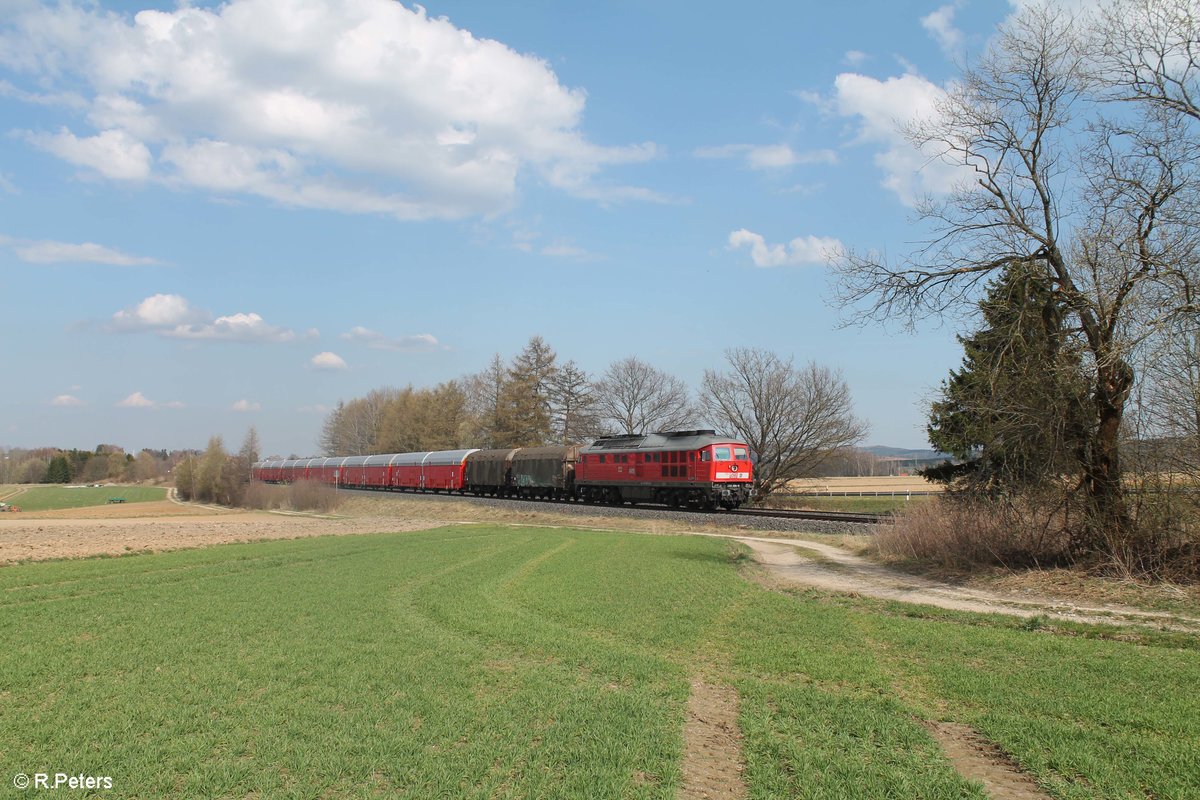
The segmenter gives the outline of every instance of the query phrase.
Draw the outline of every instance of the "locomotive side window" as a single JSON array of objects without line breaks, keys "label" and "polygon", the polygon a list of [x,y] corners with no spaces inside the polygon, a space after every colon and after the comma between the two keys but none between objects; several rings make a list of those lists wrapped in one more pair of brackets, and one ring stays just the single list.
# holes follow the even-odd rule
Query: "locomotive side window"
[{"label": "locomotive side window", "polygon": [[693,463],[696,459],[696,453],[693,451],[688,453],[688,461]]},{"label": "locomotive side window", "polygon": [[701,461],[706,462],[711,461],[711,454],[708,450],[704,450],[701,454]]},{"label": "locomotive side window", "polygon": [[730,460],[731,454],[731,448],[728,446],[718,446],[714,448],[716,460]]},{"label": "locomotive side window", "polygon": [[606,461],[606,456],[604,455],[600,455],[599,458],[599,463],[605,463]]}]

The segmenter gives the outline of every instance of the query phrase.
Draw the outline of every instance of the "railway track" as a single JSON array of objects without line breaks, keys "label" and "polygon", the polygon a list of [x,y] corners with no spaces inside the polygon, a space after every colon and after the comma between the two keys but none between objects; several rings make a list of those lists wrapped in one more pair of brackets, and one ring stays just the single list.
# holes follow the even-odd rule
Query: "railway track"
[{"label": "railway track", "polygon": [[643,503],[618,505],[580,502],[568,500],[553,500],[483,497],[465,494],[419,491],[390,492],[377,489],[358,489],[342,487],[339,491],[369,494],[393,494],[400,497],[453,500],[472,502],[502,502],[595,510],[601,512],[605,509],[621,509],[627,511],[641,511],[689,514],[700,514],[734,521],[739,518],[752,517],[837,522],[855,524],[885,524],[891,521],[892,515],[888,513],[822,511],[811,511],[788,509],[742,508],[732,511],[717,511],[701,508],[671,508],[667,506]]},{"label": "railway track", "polygon": [[889,513],[860,512],[814,511],[751,508],[742,508],[729,513],[733,516],[753,516],[792,519],[804,519],[843,522],[863,524],[878,524],[892,522],[893,516]]}]

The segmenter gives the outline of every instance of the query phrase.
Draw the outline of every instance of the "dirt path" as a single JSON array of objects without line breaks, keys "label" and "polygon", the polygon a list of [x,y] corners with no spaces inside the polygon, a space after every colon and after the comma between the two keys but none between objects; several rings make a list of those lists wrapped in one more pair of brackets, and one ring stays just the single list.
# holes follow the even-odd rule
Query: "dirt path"
[{"label": "dirt path", "polygon": [[871,562],[837,547],[810,541],[785,541],[753,537],[726,536],[744,543],[751,549],[757,562],[764,566],[772,577],[787,584],[855,594],[901,602],[930,605],[953,610],[1004,614],[1027,618],[1042,616],[1073,622],[1153,625],[1181,630],[1200,631],[1200,619],[1115,605],[1081,605],[1044,597],[1019,597],[966,588],[906,574]]}]

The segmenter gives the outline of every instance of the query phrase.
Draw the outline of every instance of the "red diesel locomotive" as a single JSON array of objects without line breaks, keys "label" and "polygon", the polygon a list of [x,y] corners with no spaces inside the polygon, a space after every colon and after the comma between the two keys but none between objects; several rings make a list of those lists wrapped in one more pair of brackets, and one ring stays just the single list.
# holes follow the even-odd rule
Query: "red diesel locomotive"
[{"label": "red diesel locomotive", "polygon": [[746,444],[707,429],[605,437],[586,447],[571,446],[485,450],[477,449],[361,456],[260,461],[253,465],[252,478],[269,483],[290,483],[297,480],[314,480],[341,487],[385,490],[457,492],[483,495],[615,503],[656,503],[678,507],[735,509],[750,498],[754,472]]}]

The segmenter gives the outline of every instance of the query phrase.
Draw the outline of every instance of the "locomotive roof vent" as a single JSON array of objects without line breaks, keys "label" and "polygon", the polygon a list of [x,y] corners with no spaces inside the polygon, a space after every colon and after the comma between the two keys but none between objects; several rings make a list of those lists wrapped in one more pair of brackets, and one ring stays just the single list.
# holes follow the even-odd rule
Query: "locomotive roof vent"
[{"label": "locomotive roof vent", "polygon": [[716,435],[716,431],[711,429],[697,429],[695,430],[664,431],[658,432],[661,435],[674,438],[707,435]]}]

